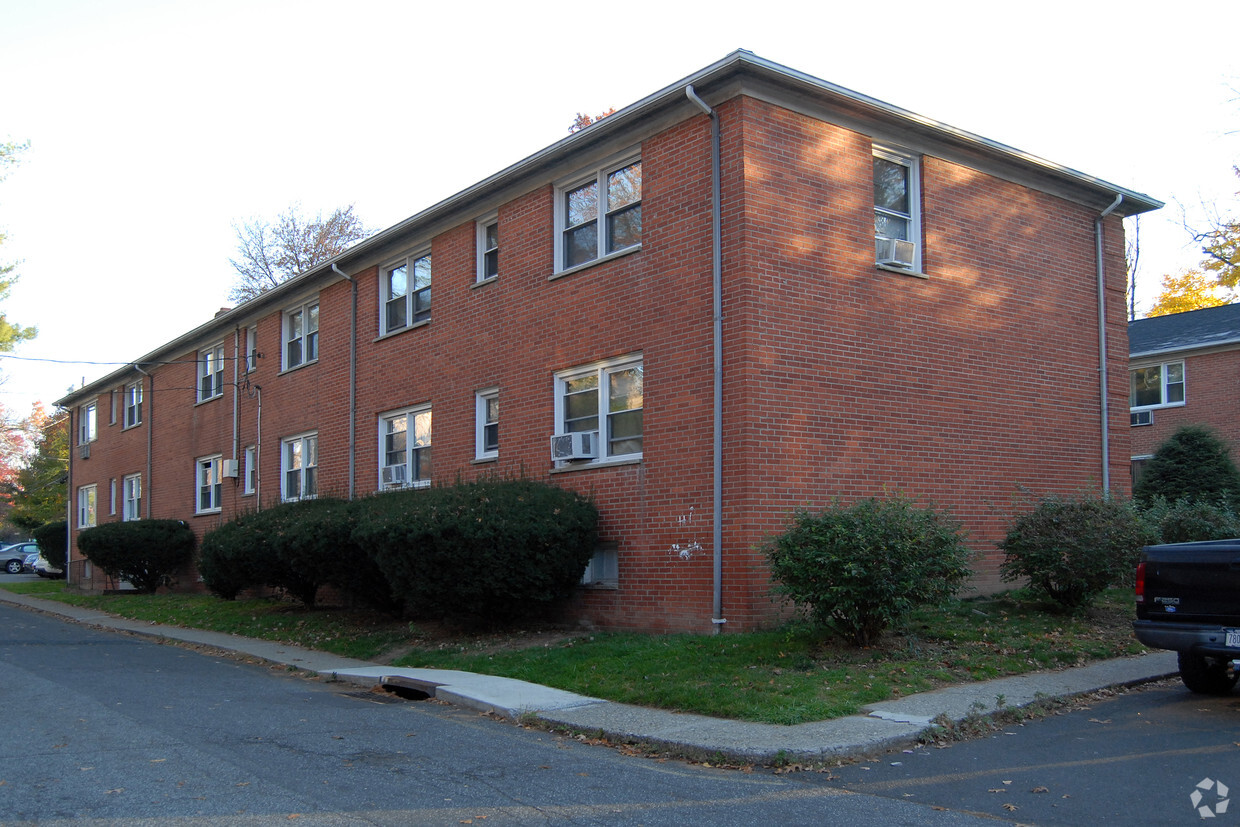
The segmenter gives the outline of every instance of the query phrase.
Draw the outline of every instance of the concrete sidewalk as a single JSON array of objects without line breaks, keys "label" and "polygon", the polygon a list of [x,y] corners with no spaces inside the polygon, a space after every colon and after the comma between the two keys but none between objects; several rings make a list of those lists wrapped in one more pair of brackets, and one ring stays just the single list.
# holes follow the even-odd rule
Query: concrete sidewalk
[{"label": "concrete sidewalk", "polygon": [[378,684],[416,690],[454,704],[515,719],[527,715],[552,724],[604,735],[613,740],[631,740],[697,755],[722,755],[736,760],[766,762],[776,759],[801,760],[868,755],[913,742],[939,714],[957,722],[973,714],[1024,706],[1039,699],[1068,697],[1110,687],[1133,685],[1177,675],[1176,653],[1161,652],[1100,662],[1088,666],[955,686],[866,706],[866,714],[792,726],[752,723],[658,710],[601,700],[513,679],[457,671],[383,666],[295,646],[218,633],[135,621],[1,590],[0,601],[101,628],[212,647],[366,686]]}]

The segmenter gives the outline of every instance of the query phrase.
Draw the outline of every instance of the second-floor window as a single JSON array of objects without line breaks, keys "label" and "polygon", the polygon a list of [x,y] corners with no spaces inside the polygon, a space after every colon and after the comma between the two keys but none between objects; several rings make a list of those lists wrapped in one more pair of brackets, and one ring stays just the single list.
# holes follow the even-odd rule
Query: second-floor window
[{"label": "second-floor window", "polygon": [[921,270],[919,211],[919,165],[917,156],[875,146],[873,150],[873,174],[876,262],[883,265],[915,270]]},{"label": "second-floor window", "polygon": [[498,276],[499,245],[498,218],[492,217],[478,222],[478,269],[476,281],[481,282]]},{"label": "second-floor window", "polygon": [[127,386],[125,390],[124,424],[125,428],[136,426],[142,422],[143,387],[141,381]]},{"label": "second-floor window", "polygon": [[1137,409],[1181,405],[1185,403],[1185,370],[1183,361],[1177,361],[1130,369],[1130,408]]},{"label": "second-floor window", "polygon": [[97,438],[97,402],[92,402],[79,408],[79,444],[86,444],[93,441]]},{"label": "second-floor window", "polygon": [[222,343],[199,352],[198,367],[198,401],[202,402],[221,396],[223,392],[224,364],[224,347]]},{"label": "second-floor window", "polygon": [[569,269],[642,244],[642,165],[640,159],[629,159],[616,165],[602,167],[583,179],[579,179],[557,190],[557,271]]},{"label": "second-floor window", "polygon": [[287,370],[318,360],[319,314],[319,305],[316,300],[289,311],[284,315],[284,369]]},{"label": "second-floor window", "polygon": [[257,342],[257,326],[251,326],[247,328],[245,335],[245,368],[246,372],[251,372],[255,370],[257,366],[258,355]]},{"label": "second-floor window", "polygon": [[431,256],[429,252],[421,255],[410,256],[384,268],[383,285],[383,300],[381,333],[391,333],[429,320],[431,315],[431,277],[432,273]]}]

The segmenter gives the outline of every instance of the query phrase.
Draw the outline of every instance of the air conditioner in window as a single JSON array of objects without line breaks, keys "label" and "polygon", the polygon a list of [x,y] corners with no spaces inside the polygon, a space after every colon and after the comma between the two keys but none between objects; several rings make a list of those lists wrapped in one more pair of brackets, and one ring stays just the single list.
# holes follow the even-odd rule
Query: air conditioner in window
[{"label": "air conditioner in window", "polygon": [[581,460],[597,458],[598,453],[598,431],[588,431],[557,435],[550,437],[552,460],[557,461]]},{"label": "air conditioner in window", "polygon": [[221,475],[225,478],[237,478],[239,475],[239,462],[234,459],[224,459],[221,464]]},{"label": "air conditioner in window", "polygon": [[1151,425],[1153,421],[1152,411],[1146,410],[1147,411],[1130,412],[1131,426],[1138,426]]},{"label": "air conditioner in window", "polygon": [[880,265],[897,267],[909,269],[913,267],[916,248],[914,242],[899,239],[875,237],[876,263]]},{"label": "air conditioner in window", "polygon": [[86,459],[90,457],[90,443],[86,443],[79,446],[79,457],[82,459]]},{"label": "air conditioner in window", "polygon": [[385,484],[402,485],[407,482],[407,465],[386,466],[382,470],[382,482]]}]

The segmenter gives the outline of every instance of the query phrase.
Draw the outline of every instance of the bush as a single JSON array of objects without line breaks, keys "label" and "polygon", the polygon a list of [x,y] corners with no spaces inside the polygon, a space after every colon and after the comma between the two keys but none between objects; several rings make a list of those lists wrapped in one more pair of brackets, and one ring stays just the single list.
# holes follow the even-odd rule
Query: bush
[{"label": "bush", "polygon": [[210,531],[204,536],[197,565],[199,573],[208,589],[222,599],[233,600],[243,589],[264,585],[278,578],[278,560],[265,532],[259,530],[258,511],[242,514]]},{"label": "bush", "polygon": [[866,499],[848,507],[835,505],[819,513],[797,512],[787,531],[767,543],[765,551],[776,584],[775,591],[808,608],[815,619],[838,630],[858,646],[870,644],[917,605],[943,600],[956,593],[971,572],[961,529],[946,513],[916,506],[912,500],[899,496],[888,499]]},{"label": "bush", "polygon": [[48,523],[32,530],[32,536],[38,545],[41,554],[51,566],[64,570],[66,566],[66,557],[68,537],[68,525],[65,520]]},{"label": "bush", "polygon": [[1018,518],[998,546],[1007,554],[1000,571],[1005,582],[1028,577],[1030,587],[1045,594],[1065,608],[1074,609],[1089,605],[1105,588],[1131,580],[1141,548],[1157,539],[1132,504],[1111,497],[1095,495],[1072,501],[1053,497],[1041,500],[1031,512]]},{"label": "bush", "polygon": [[1149,506],[1160,496],[1170,503],[1184,499],[1214,501],[1221,498],[1230,503],[1240,503],[1240,473],[1231,458],[1228,445],[1211,430],[1203,426],[1183,426],[1158,448],[1153,458],[1149,460],[1134,490],[1134,499],[1142,505]]},{"label": "bush", "polygon": [[84,556],[111,576],[128,581],[140,592],[153,593],[164,579],[192,559],[195,536],[185,523],[177,520],[139,520],[127,522],[109,523],[84,530],[78,536],[77,543]]},{"label": "bush", "polygon": [[356,525],[353,538],[381,567],[396,597],[410,611],[421,615],[505,621],[532,614],[569,595],[579,582],[597,540],[597,510],[589,499],[561,488],[529,480],[486,480],[451,486],[383,493],[355,503]]},{"label": "bush", "polygon": [[1240,518],[1227,502],[1183,499],[1170,503],[1159,496],[1142,513],[1147,525],[1160,543],[1175,543],[1240,537]]}]

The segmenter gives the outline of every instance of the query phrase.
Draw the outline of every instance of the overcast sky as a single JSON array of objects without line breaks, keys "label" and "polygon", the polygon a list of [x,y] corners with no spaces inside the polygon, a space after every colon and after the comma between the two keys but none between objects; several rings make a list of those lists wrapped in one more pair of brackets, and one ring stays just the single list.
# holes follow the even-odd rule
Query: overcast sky
[{"label": "overcast sky", "polygon": [[236,222],[275,215],[296,201],[311,213],[350,204],[372,230],[386,228],[565,136],[575,114],[623,107],[739,49],[1168,202],[1166,209],[1142,219],[1141,298],[1147,307],[1163,273],[1197,265],[1201,257],[1180,225],[1205,221],[1204,203],[1240,214],[1232,166],[1240,161],[1240,59],[1209,32],[1234,32],[1240,22],[1240,3],[1045,2],[1025,5],[939,2],[712,4],[632,1],[620,4],[340,2],[99,0],[0,0],[0,140],[31,141],[22,166],[0,185],[0,225],[9,233],[0,260],[20,260],[21,280],[2,309],[14,321],[40,330],[13,358],[0,359],[0,403],[20,415],[37,399],[47,403],[205,322],[228,300]]}]

